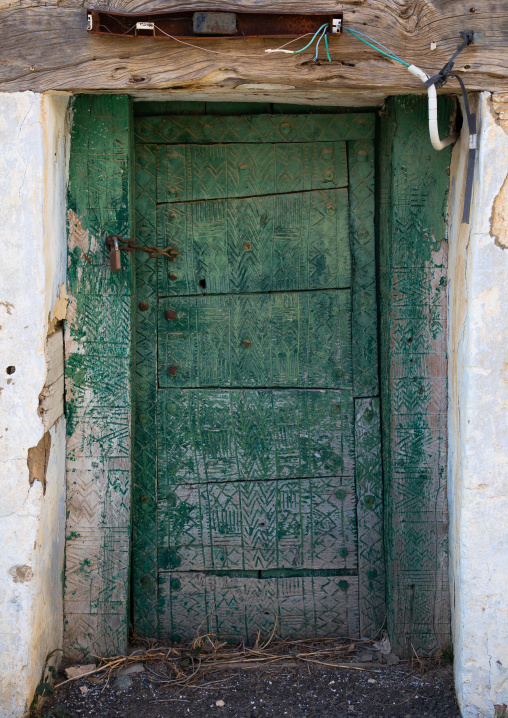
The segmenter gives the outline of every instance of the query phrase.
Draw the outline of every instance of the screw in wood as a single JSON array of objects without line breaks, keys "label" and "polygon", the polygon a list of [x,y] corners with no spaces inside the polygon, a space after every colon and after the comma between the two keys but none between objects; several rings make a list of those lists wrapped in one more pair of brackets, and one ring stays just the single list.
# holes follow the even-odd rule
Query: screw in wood
[{"label": "screw in wood", "polygon": [[139,309],[142,311],[147,311],[149,308],[149,303],[147,302],[140,302],[139,305]]}]

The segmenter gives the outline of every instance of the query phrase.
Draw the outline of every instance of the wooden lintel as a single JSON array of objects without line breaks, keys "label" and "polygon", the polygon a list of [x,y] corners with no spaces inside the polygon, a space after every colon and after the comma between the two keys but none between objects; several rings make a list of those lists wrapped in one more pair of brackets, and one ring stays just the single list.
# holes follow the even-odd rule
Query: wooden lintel
[{"label": "wooden lintel", "polygon": [[[405,67],[379,54],[347,33],[330,41],[332,62],[328,62],[321,47],[321,61],[313,62],[313,49],[296,55],[265,54],[265,49],[275,47],[273,38],[260,40],[198,39],[192,42],[200,47],[227,54],[215,54],[183,45],[169,39],[94,36],[87,33],[87,14],[81,0],[49,0],[43,6],[39,0],[0,0],[0,24],[2,31],[0,54],[0,91],[32,91],[108,92],[147,96],[154,91],[180,99],[186,98],[274,100],[301,103],[342,104],[376,104],[388,95],[426,92],[422,83],[408,73]],[[457,59],[455,69],[463,78],[468,90],[508,91],[508,13],[505,0],[478,0],[472,8],[472,0],[351,0],[346,2],[324,0],[312,6],[313,12],[344,12],[344,26],[366,32],[387,46],[405,60],[433,73],[443,66],[461,41],[460,31],[476,31],[483,41],[466,49]],[[310,5],[302,0],[244,1],[213,2],[213,8],[233,11],[308,12]],[[152,12],[169,9],[167,0],[149,0],[141,5],[138,0],[100,0],[101,12]],[[190,0],[184,3],[171,4],[171,11],[206,9],[206,4]],[[444,90],[458,93],[458,84],[452,78]]]}]

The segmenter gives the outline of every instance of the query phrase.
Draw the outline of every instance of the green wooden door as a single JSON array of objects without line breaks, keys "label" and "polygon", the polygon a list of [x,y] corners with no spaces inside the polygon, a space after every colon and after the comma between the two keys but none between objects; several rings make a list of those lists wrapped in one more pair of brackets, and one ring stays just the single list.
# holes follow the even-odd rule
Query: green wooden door
[{"label": "green wooden door", "polygon": [[384,620],[384,586],[374,231],[374,116],[367,114],[264,115],[240,116],[170,116],[138,119],[136,123],[136,205],[138,242],[178,248],[178,261],[137,257],[135,396],[133,595],[135,633],[180,639],[211,632],[226,640],[251,640],[274,629],[282,637],[375,634]]}]

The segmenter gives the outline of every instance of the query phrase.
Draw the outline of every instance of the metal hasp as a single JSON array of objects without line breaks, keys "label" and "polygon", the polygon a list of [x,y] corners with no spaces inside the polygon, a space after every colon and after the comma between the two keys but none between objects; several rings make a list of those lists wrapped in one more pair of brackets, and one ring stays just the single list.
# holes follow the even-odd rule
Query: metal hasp
[{"label": "metal hasp", "polygon": [[[108,235],[106,242],[106,247],[110,253],[110,267],[112,272],[116,272],[121,270],[120,250],[129,251],[141,251],[146,253],[151,258],[156,258],[159,256],[164,256],[170,260],[175,261],[179,255],[178,251],[174,248],[170,246],[163,248],[159,248],[154,246],[142,247],[136,245],[135,240],[130,238],[125,239],[118,235]],[[120,246],[119,243],[121,243],[126,246]]]},{"label": "metal hasp", "polygon": [[110,236],[111,241],[109,245],[107,245],[110,253],[110,266],[111,272],[116,272],[121,270],[121,260],[120,249],[118,239],[114,234]]},{"label": "metal hasp", "polygon": [[258,37],[296,37],[309,33],[316,33],[323,25],[328,24],[331,33],[337,35],[341,33],[342,25],[342,13],[326,14],[307,13],[303,14],[287,13],[237,13],[200,11],[144,13],[118,13],[89,9],[87,13],[87,29],[90,33],[110,36],[167,38],[168,35],[176,38],[219,37],[243,39]]}]

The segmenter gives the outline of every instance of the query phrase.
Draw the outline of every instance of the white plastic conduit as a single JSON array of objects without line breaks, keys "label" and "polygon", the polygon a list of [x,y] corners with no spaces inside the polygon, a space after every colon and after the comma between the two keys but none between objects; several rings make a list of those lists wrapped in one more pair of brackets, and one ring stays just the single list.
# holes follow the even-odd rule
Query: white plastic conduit
[{"label": "white plastic conduit", "polygon": [[[441,150],[457,140],[457,134],[450,135],[442,141],[439,136],[438,123],[437,100],[437,93],[435,85],[431,85],[427,88],[428,92],[428,104],[429,130],[432,146],[437,150]],[[414,65],[410,65],[407,69],[413,75],[419,78],[424,84],[430,77],[422,70]]]}]

